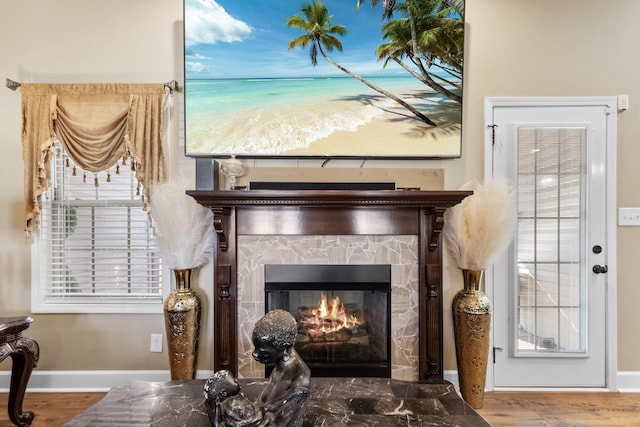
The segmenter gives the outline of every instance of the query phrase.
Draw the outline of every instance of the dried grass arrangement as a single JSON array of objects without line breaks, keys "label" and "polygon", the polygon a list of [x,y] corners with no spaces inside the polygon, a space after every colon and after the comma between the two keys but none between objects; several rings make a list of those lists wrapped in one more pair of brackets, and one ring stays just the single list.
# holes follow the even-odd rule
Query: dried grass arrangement
[{"label": "dried grass arrangement", "polygon": [[444,238],[448,251],[452,255],[459,269],[472,270],[485,270],[492,265],[496,258],[511,242],[516,221],[516,209],[513,196],[506,181],[499,178],[490,182],[481,184],[477,183],[466,185],[464,189],[473,190],[473,195],[467,197],[460,203],[448,209],[444,215],[445,222],[443,230]]},{"label": "dried grass arrangement", "polygon": [[207,263],[213,252],[213,223],[212,212],[200,204],[190,196],[186,194],[187,186],[186,179],[178,178],[166,182],[153,185],[150,192],[150,203],[151,213],[157,228],[157,241],[165,265],[172,269],[186,269],[199,267]]}]

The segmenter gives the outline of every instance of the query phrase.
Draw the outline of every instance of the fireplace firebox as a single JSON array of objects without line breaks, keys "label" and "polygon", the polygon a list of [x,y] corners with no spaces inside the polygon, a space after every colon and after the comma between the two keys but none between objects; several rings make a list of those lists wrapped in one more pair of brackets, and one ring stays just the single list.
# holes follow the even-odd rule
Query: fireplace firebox
[{"label": "fireplace firebox", "polygon": [[[321,377],[357,376],[391,378],[391,265],[265,265],[265,311],[280,309],[288,310],[298,321],[298,333],[295,348],[310,368],[312,376]],[[270,374],[272,368],[267,365],[266,374]]]}]

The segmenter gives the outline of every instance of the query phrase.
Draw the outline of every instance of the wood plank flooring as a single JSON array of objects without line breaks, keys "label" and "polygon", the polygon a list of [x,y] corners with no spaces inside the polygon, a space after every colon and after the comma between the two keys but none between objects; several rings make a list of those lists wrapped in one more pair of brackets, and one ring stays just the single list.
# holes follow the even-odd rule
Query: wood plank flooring
[{"label": "wood plank flooring", "polygon": [[477,410],[493,427],[501,427],[592,426],[604,426],[608,427],[627,426],[640,427],[640,393],[583,392],[486,392],[482,409]]},{"label": "wood plank flooring", "polygon": [[[23,404],[23,411],[30,411],[36,413],[32,427],[58,427],[71,419],[85,409],[96,403],[104,397],[106,393],[26,393]],[[7,409],[8,399],[8,393],[0,393],[0,427],[15,427],[9,420]]]},{"label": "wood plank flooring", "polygon": [[[608,427],[627,426],[640,427],[640,393],[574,392],[489,392],[485,394],[484,407],[478,411],[485,419],[495,427],[533,427],[604,426]],[[24,400],[23,409],[37,413],[32,427],[53,427],[60,426],[88,407],[99,401],[106,393],[27,393]],[[0,393],[0,427],[12,427],[6,410],[8,397],[6,393]]]}]

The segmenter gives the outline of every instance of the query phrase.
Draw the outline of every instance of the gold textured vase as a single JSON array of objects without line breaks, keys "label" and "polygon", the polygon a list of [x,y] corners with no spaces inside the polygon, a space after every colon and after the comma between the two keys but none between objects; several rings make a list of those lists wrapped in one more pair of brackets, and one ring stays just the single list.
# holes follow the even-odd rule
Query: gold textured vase
[{"label": "gold textured vase", "polygon": [[455,295],[452,306],[459,387],[463,398],[470,406],[476,409],[482,408],[483,404],[486,373],[489,348],[489,339],[491,315],[491,304],[487,296],[482,289],[482,282],[484,270],[468,270],[462,269],[464,288]]},{"label": "gold textured vase", "polygon": [[165,323],[168,345],[171,376],[171,380],[186,380],[195,378],[201,310],[200,298],[190,287],[192,269],[173,269],[176,286],[165,301],[164,305]]}]

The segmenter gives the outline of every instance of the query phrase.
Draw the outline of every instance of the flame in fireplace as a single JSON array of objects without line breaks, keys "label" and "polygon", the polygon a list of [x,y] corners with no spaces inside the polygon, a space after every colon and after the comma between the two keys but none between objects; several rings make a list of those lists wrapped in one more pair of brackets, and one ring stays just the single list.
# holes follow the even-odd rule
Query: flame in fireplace
[{"label": "flame in fireplace", "polygon": [[360,325],[361,321],[355,313],[351,314],[347,314],[344,306],[341,302],[338,295],[329,301],[323,292],[317,308],[312,308],[310,311],[311,316],[305,319],[307,326],[306,330],[308,337],[313,338],[324,337],[329,340],[332,334],[338,332],[352,329]]}]

